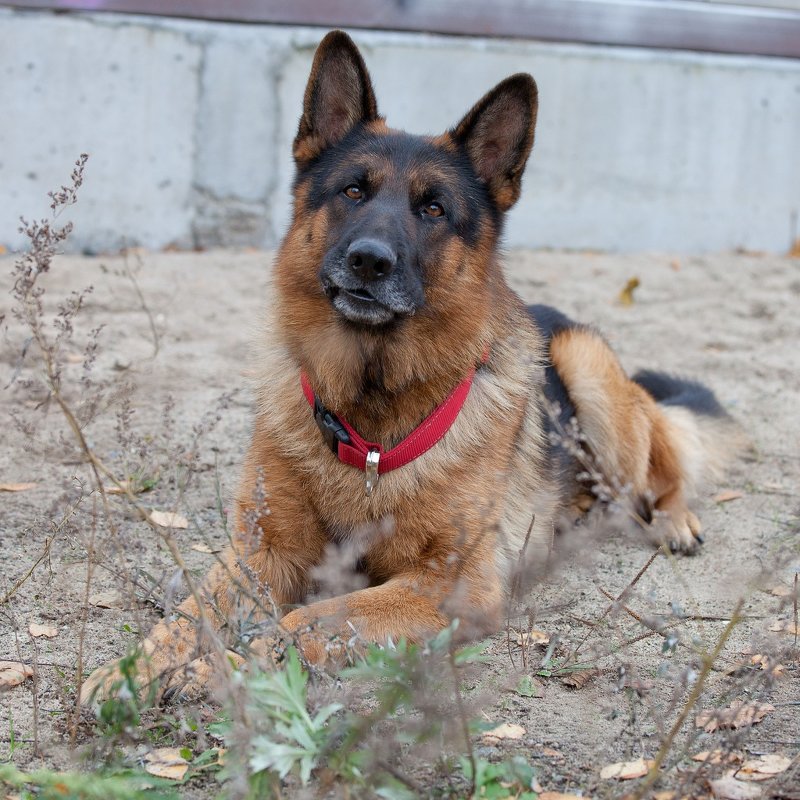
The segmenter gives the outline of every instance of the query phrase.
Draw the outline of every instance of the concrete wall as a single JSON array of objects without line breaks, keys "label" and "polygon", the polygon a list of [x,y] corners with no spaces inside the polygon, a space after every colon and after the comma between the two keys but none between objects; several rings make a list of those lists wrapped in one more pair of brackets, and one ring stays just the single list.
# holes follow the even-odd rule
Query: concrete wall
[{"label": "concrete wall", "polygon": [[[511,72],[531,71],[540,86],[540,128],[522,199],[508,220],[507,245],[615,250],[656,249],[696,252],[737,248],[783,252],[800,232],[800,61],[675,52],[365,32],[355,32],[374,78],[380,106],[392,125],[420,133],[438,132],[454,123],[482,93]],[[45,193],[65,180],[78,153],[92,154],[75,217],[74,247],[97,251],[134,243],[149,246],[276,245],[290,215],[291,145],[313,49],[322,30],[194,22],[105,14],[63,15],[0,10],[0,245],[19,247],[18,215],[40,216],[47,210]]]}]

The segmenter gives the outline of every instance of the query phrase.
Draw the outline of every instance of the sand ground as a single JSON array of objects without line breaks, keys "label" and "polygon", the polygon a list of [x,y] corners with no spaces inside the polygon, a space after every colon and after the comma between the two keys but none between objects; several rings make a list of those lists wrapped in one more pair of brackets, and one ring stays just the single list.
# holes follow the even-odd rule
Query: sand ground
[{"label": "sand ground", "polygon": [[[792,616],[786,600],[767,591],[782,583],[789,588],[800,559],[800,260],[741,253],[691,257],[664,254],[612,255],[516,251],[507,256],[508,279],[526,301],[549,303],[602,329],[628,369],[656,367],[706,381],[750,435],[754,449],[733,463],[723,485],[709,486],[695,504],[707,535],[701,554],[692,558],[657,558],[640,581],[631,605],[651,616],[682,610],[681,630],[708,645],[722,632],[738,598],[744,597],[744,619],[724,652],[733,661],[746,649],[785,648],[792,638],[767,629],[778,619]],[[229,505],[251,420],[247,380],[247,350],[263,301],[271,254],[249,250],[201,253],[140,253],[127,257],[59,257],[46,283],[48,314],[68,293],[93,285],[63,365],[66,395],[79,407],[95,391],[82,384],[82,344],[88,331],[102,324],[92,382],[132,385],[132,428],[157,452],[173,452],[175,470],[162,470],[153,489],[141,497],[150,508],[169,509],[175,498],[181,458],[199,467],[180,504],[190,527],[175,534],[188,565],[200,575],[214,557],[191,548],[201,542],[220,547],[225,538],[217,505],[217,482],[223,507]],[[0,695],[0,757],[9,756],[13,724],[15,763],[65,766],[72,758],[61,732],[80,640],[87,574],[86,543],[92,532],[94,498],[87,498],[70,518],[68,510],[89,475],[56,407],[26,383],[38,370],[31,350],[19,361],[27,334],[7,313],[0,342],[0,483],[32,482],[37,486],[21,492],[0,492],[0,596],[13,595],[0,609],[0,658],[37,664],[37,677]],[[660,726],[672,722],[680,706],[670,705],[677,674],[692,658],[663,652],[664,637],[651,636],[603,660],[601,674],[580,690],[546,678],[534,699],[507,691],[517,678],[502,633],[488,646],[489,661],[470,688],[487,719],[518,722],[526,731],[519,741],[479,745],[487,758],[501,758],[519,749],[533,762],[544,788],[617,798],[630,787],[598,778],[602,765],[656,753]],[[617,595],[651,556],[647,542],[628,535],[609,539],[566,566],[530,596],[537,611],[536,627],[569,641],[581,636],[609,605],[600,588]],[[127,589],[122,576],[142,568],[161,588],[174,586],[174,566],[166,550],[118,499],[119,549],[103,526],[95,532],[103,563],[94,570],[90,593]],[[87,671],[120,654],[159,616],[150,605],[122,600],[122,608],[88,607],[83,659]],[[800,750],[799,673],[796,659],[767,693],[776,709],[742,739],[742,748],[796,757]],[[108,410],[86,429],[91,446],[113,466],[134,463],[136,446],[119,440],[115,410]],[[701,704],[705,708],[740,694],[733,676],[714,670]],[[603,635],[624,641],[645,630],[626,614],[612,615]],[[789,797],[800,782],[796,772],[758,786],[764,797]],[[11,258],[0,259],[0,312],[9,311]],[[621,686],[622,667],[648,682],[636,704]],[[196,438],[192,428],[219,408],[220,395],[233,392],[209,431]],[[634,275],[641,281],[632,306],[617,301],[621,288]],[[26,632],[31,621],[57,627],[57,637],[32,639]],[[213,797],[215,788],[188,785],[186,797]],[[715,734],[702,734],[694,750],[715,747]],[[720,504],[712,499],[722,488],[742,495]],[[125,270],[134,272],[139,293]]]}]

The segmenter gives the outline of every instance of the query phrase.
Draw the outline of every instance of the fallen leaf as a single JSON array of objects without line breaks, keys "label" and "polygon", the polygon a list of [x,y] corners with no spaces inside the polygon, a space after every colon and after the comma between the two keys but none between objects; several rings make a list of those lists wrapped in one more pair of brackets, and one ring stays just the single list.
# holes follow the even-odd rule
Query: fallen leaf
[{"label": "fallen leaf", "polygon": [[84,362],[85,356],[81,354],[75,353],[68,353],[65,357],[65,362],[72,364],[80,364]]},{"label": "fallen leaf", "polygon": [[183,779],[189,767],[188,761],[182,756],[180,748],[159,748],[152,751],[145,756],[145,770],[155,776],[179,781]]},{"label": "fallen leaf", "polygon": [[720,504],[732,501],[743,497],[743,493],[741,491],[728,489],[720,492],[713,497],[713,501]]},{"label": "fallen leaf", "polygon": [[578,670],[570,673],[561,679],[562,684],[570,688],[577,689],[582,689],[594,678],[600,674],[600,670],[593,668],[588,669]]},{"label": "fallen leaf", "polygon": [[93,594],[89,597],[88,601],[90,605],[100,608],[124,608],[126,605],[122,596],[117,590],[109,590]]},{"label": "fallen leaf", "polygon": [[669,265],[672,270],[678,272],[676,271],[680,271],[681,267],[680,261],[678,259],[675,259],[671,260]]},{"label": "fallen leaf", "polygon": [[711,733],[721,728],[736,729],[750,726],[761,722],[767,714],[772,712],[776,709],[772,704],[755,701],[746,703],[740,700],[734,700],[727,708],[701,711],[695,718],[695,727],[702,727],[706,732]]},{"label": "fallen leaf", "polygon": [[762,781],[770,778],[787,770],[792,763],[792,759],[779,754],[765,754],[756,759],[748,760],[736,771],[735,775],[736,779],[747,781]]},{"label": "fallen leaf", "polygon": [[208,554],[213,554],[221,552],[220,548],[213,549],[207,544],[203,542],[199,542],[201,543],[196,543],[191,546],[191,549],[197,552]]},{"label": "fallen leaf", "polygon": [[550,635],[540,630],[532,629],[531,630],[517,633],[516,642],[519,646],[540,645],[545,646],[549,644],[550,640]]},{"label": "fallen leaf", "polygon": [[723,777],[710,782],[710,786],[714,797],[718,800],[754,800],[762,795],[760,788],[751,784],[736,780],[732,773]]},{"label": "fallen leaf", "polygon": [[776,663],[774,659],[768,655],[760,654],[756,654],[751,657],[751,664],[758,667],[765,672],[771,673],[775,677],[784,677],[787,668],[782,664]]},{"label": "fallen leaf", "polygon": [[634,302],[634,292],[640,285],[640,281],[638,277],[632,277],[627,282],[625,286],[619,294],[618,299],[621,304],[625,306],[631,306]]},{"label": "fallen leaf", "polygon": [[776,584],[768,589],[769,593],[777,597],[790,597],[794,595],[794,588],[781,584]]},{"label": "fallen leaf", "polygon": [[58,633],[58,629],[55,627],[31,622],[28,629],[31,636],[35,638],[43,637],[48,638],[54,638]]},{"label": "fallen leaf", "polygon": [[559,751],[553,748],[547,747],[543,747],[541,752],[545,757],[563,760],[565,755]]},{"label": "fallen leaf", "polygon": [[727,763],[732,764],[737,764],[743,762],[743,754],[736,752],[727,752],[719,749],[708,751],[702,751],[692,756],[692,760],[705,763],[716,765]]},{"label": "fallen leaf", "polygon": [[603,768],[600,773],[600,779],[605,780],[613,779],[620,780],[630,780],[645,776],[655,762],[648,759],[640,758],[634,761],[614,763]]},{"label": "fallen leaf", "polygon": [[0,491],[9,492],[19,492],[29,490],[35,488],[38,484],[31,482],[25,483],[0,483]]},{"label": "fallen leaf", "polygon": [[791,620],[776,620],[768,627],[769,631],[776,632],[786,633],[786,634],[795,636],[800,635],[800,628]]},{"label": "fallen leaf", "polygon": [[525,734],[525,730],[522,726],[512,723],[502,723],[496,727],[483,733],[483,738],[489,740],[496,740],[507,739],[514,740],[519,739]]},{"label": "fallen leaf", "polygon": [[184,529],[188,528],[188,521],[185,517],[173,512],[164,512],[156,510],[152,510],[149,515],[152,522],[159,527],[179,529]]},{"label": "fallen leaf", "polygon": [[34,673],[31,667],[20,662],[0,661],[0,689],[7,689],[18,685],[24,682],[27,678],[32,677]]}]

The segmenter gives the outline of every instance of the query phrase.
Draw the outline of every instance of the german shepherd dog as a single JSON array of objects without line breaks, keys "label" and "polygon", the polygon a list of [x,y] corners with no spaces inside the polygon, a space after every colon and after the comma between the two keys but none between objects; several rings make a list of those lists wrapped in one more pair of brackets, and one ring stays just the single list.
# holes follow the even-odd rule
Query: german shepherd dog
[{"label": "german shepherd dog", "polygon": [[[147,671],[163,685],[191,674],[202,683],[209,673],[201,659],[190,672],[182,668],[211,648],[209,642],[259,605],[240,591],[253,578],[310,663],[334,659],[337,641],[423,641],[458,617],[460,635],[470,637],[499,629],[507,601],[510,575],[521,559],[532,569],[548,554],[555,524],[570,509],[586,510],[598,494],[575,477],[582,471],[573,451],[561,449],[550,434],[563,422],[576,417],[583,449],[611,484],[624,487],[645,530],[671,550],[694,553],[702,541],[699,522],[686,503],[694,486],[719,467],[735,426],[707,387],[651,371],[628,377],[600,334],[545,306],[526,307],[505,282],[497,252],[505,215],[520,196],[522,175],[534,140],[538,90],[530,74],[514,74],[487,93],[453,129],[432,138],[389,129],[380,114],[362,55],[346,33],[328,33],[316,51],[293,149],[296,166],[293,219],[274,267],[274,309],[270,311],[261,342],[255,426],[236,500],[236,538],[225,564],[214,568],[203,587],[151,632],[145,643]],[[331,548],[347,545],[366,585],[348,593],[315,600],[315,573]],[[82,697],[89,698],[119,674],[102,668],[87,681]]]}]

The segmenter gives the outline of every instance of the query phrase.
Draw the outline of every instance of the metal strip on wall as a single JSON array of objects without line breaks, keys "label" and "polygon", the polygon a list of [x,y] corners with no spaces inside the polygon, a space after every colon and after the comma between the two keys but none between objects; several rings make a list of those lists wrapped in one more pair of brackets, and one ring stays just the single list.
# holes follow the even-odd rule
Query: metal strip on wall
[{"label": "metal strip on wall", "polygon": [[800,11],[790,9],[703,2],[699,0],[492,0],[312,0],[101,0],[0,0],[0,5],[17,8],[145,14],[233,22],[377,29],[647,47],[800,58]]}]

